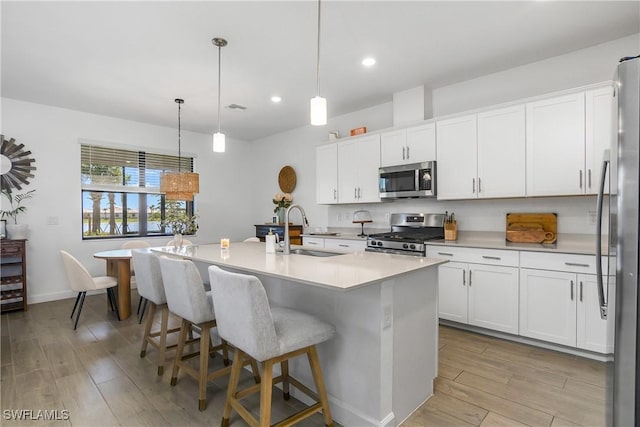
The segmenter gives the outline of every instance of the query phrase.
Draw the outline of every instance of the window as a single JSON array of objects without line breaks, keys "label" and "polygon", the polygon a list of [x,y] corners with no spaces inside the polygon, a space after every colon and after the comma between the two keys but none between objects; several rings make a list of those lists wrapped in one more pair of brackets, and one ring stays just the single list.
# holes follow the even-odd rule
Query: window
[{"label": "window", "polygon": [[83,239],[98,239],[118,237],[129,237],[171,235],[171,229],[162,225],[168,211],[174,210],[185,213],[189,217],[193,215],[194,209],[193,202],[177,201],[166,201],[164,195],[159,192],[161,173],[171,171],[193,171],[194,158],[172,156],[153,153],[81,144],[82,231]]}]

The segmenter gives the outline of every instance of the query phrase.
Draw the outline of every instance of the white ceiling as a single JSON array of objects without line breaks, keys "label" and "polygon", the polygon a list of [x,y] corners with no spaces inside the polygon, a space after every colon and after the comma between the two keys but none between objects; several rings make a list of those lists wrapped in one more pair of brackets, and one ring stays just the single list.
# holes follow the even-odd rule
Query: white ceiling
[{"label": "white ceiling", "polygon": [[[30,2],[2,0],[2,96],[171,127],[177,126],[175,97],[185,98],[182,116],[183,129],[213,134],[217,125],[217,48],[210,43],[213,37],[225,37],[230,44],[222,50],[222,105],[236,103],[248,107],[244,112],[222,109],[222,131],[230,137],[251,140],[308,124],[309,99],[316,93],[316,2],[306,1],[92,2]],[[330,117],[392,100],[392,93],[422,85],[434,88],[554,56],[635,33],[640,30],[640,3],[606,1],[568,2],[552,1],[482,2],[388,1],[323,1],[322,6],[321,64],[321,94],[328,99]],[[359,63],[365,55],[374,55],[379,62],[369,70]],[[283,97],[282,103],[274,106],[269,99],[274,93]]]}]

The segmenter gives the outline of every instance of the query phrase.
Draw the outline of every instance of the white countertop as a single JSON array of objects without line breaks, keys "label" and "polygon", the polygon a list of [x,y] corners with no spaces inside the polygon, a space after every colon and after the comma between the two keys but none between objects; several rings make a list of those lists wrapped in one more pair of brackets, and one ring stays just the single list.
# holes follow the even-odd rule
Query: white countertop
[{"label": "white countertop", "polygon": [[239,243],[233,242],[228,250],[222,250],[218,244],[184,246],[180,248],[167,247],[153,248],[151,250],[224,267],[229,267],[250,273],[267,275],[302,283],[334,289],[349,290],[384,280],[409,272],[442,264],[447,260],[401,255],[374,253],[361,251],[329,257],[318,257],[294,254],[284,255],[282,253],[266,254],[264,243]]},{"label": "white countertop", "polygon": [[466,247],[472,247],[490,249],[502,249],[524,251],[530,251],[595,255],[596,249],[595,236],[586,234],[558,234],[556,243],[552,244],[522,243],[514,243],[506,241],[504,232],[461,231],[458,231],[458,238],[454,241],[436,240],[427,242],[428,245],[436,245]]}]

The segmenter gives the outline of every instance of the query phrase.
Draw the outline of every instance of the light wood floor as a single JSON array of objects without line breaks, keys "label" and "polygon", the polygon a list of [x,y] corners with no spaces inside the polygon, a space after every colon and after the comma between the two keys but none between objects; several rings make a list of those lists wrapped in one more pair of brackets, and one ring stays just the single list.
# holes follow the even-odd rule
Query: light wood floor
[{"label": "light wood floor", "polygon": [[[0,374],[0,409],[70,410],[71,421],[54,421],[12,422],[1,418],[0,425],[75,426],[219,426],[226,387],[226,376],[210,383],[207,390],[208,406],[206,411],[197,411],[197,383],[181,374],[176,387],[169,386],[170,364],[166,366],[163,378],[156,375],[155,350],[149,346],[146,359],[138,356],[143,329],[134,317],[119,323],[107,310],[106,296],[88,296],[77,331],[73,331],[69,317],[73,299],[33,305],[27,313],[15,312],[1,315]],[[431,426],[576,426],[600,426],[604,424],[604,364],[555,352],[440,326],[439,376],[435,383],[436,393],[404,423],[404,427]],[[274,392],[274,420],[283,418],[303,406],[294,399],[284,402],[280,393]],[[307,426],[323,426],[321,415],[317,414],[300,425]],[[259,403],[255,396],[248,399],[257,415]],[[230,422],[238,427],[243,423],[235,413]],[[242,380],[247,384],[253,383],[248,371]],[[220,357],[212,359],[213,367],[222,365]]]}]

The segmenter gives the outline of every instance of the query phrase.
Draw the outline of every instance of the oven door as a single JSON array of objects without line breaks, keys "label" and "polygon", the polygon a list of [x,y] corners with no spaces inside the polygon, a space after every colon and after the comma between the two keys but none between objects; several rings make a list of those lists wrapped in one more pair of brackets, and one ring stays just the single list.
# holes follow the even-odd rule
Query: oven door
[{"label": "oven door", "polygon": [[435,196],[435,162],[427,162],[423,163],[379,168],[379,191],[381,199],[416,198],[421,197],[431,197]]}]

